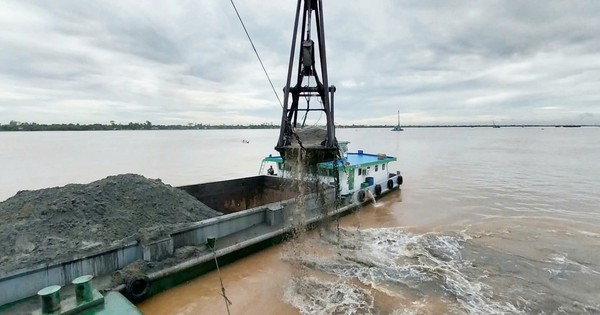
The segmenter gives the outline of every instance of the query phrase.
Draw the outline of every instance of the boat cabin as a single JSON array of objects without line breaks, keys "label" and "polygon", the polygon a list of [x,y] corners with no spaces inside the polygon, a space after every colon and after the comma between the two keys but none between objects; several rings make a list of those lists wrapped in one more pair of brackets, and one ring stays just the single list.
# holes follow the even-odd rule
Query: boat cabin
[{"label": "boat cabin", "polygon": [[[362,149],[355,153],[349,153],[347,149],[348,142],[339,142],[341,159],[317,164],[316,169],[312,171],[319,181],[330,186],[335,186],[335,168],[337,167],[339,175],[340,195],[349,195],[361,189],[372,186],[377,183],[386,182],[389,178],[399,175],[395,172],[391,173],[388,167],[389,163],[398,160],[394,157],[388,156],[385,154],[372,154],[364,153]],[[283,159],[279,156],[270,156],[263,159],[259,175],[268,175],[287,178],[292,177],[290,165],[285,163]],[[273,171],[268,171],[271,167]]]}]

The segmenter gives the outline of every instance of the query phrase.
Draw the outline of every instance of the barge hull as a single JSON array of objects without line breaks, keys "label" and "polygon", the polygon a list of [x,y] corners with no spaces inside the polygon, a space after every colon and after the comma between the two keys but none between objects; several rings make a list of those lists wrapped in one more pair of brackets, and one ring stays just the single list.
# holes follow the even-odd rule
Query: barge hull
[{"label": "barge hull", "polygon": [[[144,291],[144,296],[132,296],[124,284],[111,288],[98,288],[120,290],[131,300],[138,301],[182,283],[214,269],[214,255],[219,258],[220,263],[227,263],[278,242],[293,228],[291,222],[295,213],[302,210],[306,219],[305,224],[313,224],[327,217],[348,212],[371,200],[359,200],[359,191],[344,198],[344,204],[336,209],[333,205],[336,199],[334,189],[308,185],[300,190],[309,192],[306,196],[298,197],[298,187],[289,179],[266,176],[257,176],[233,180],[179,187],[211,207],[219,208],[225,215],[197,222],[183,229],[172,231],[163,239],[143,244],[137,241],[64,261],[58,261],[23,269],[0,275],[0,305],[4,305],[34,296],[39,289],[52,284],[65,285],[81,275],[89,274],[99,277],[105,277],[137,260],[160,261],[167,257],[172,257],[177,249],[187,246],[193,246],[199,249],[199,253],[192,258],[167,267],[162,267],[147,274],[149,289]],[[376,183],[361,190],[363,193],[368,190],[378,197],[399,188],[398,175],[389,174],[395,184],[390,188],[383,183]],[[214,252],[207,246],[210,240],[216,241]],[[384,187],[376,192],[375,187]]]}]

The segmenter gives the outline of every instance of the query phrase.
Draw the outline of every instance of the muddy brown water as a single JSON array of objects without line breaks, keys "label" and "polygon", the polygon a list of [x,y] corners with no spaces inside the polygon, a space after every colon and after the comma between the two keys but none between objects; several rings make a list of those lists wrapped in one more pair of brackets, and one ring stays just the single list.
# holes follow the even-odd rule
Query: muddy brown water
[{"label": "muddy brown water", "polygon": [[[399,157],[394,168],[402,169],[405,180],[401,195],[398,191],[342,219],[340,236],[314,231],[293,242],[275,246],[223,267],[221,273],[233,314],[600,314],[600,165],[599,128],[493,128],[417,129],[407,128],[400,134],[381,129],[339,129],[337,138],[351,141],[350,151],[383,152]],[[207,133],[103,133],[86,141],[98,145],[106,143],[104,159],[109,159],[113,147],[133,152],[114,161],[120,170],[134,168],[147,177],[161,177],[164,182],[182,185],[217,179],[256,174],[261,156],[271,152],[277,131],[223,131]],[[226,314],[225,304],[220,294],[219,275],[214,271],[159,295],[139,305],[145,314]],[[183,155],[168,157],[161,155],[140,164],[135,152],[159,152],[166,148],[171,152],[181,149]],[[115,171],[106,162],[89,171],[100,173]],[[36,177],[61,178],[49,171],[36,173]],[[81,142],[81,134],[63,136],[75,143]],[[216,162],[210,153],[223,153],[223,158]],[[0,181],[5,188],[10,179]],[[243,144],[241,139],[248,139],[251,144]]]}]

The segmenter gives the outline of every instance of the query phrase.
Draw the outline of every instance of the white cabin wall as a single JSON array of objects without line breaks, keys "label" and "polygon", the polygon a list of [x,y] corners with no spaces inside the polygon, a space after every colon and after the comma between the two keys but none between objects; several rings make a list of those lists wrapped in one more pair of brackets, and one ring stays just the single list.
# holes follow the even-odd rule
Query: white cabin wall
[{"label": "white cabin wall", "polygon": [[[380,182],[388,179],[389,175],[389,169],[388,171],[389,163],[385,162],[387,163],[383,163],[361,167],[357,166],[356,169],[357,169],[355,179],[355,183],[359,184],[365,182],[367,177],[373,177],[374,182]],[[358,175],[358,169],[361,169],[361,175]],[[382,165],[385,165],[385,169],[382,168]],[[364,170],[367,170],[365,175]]]},{"label": "white cabin wall", "polygon": [[379,182],[385,180],[387,180],[388,176],[387,166],[386,168],[385,166],[385,171],[382,166],[383,165],[387,164],[385,163],[375,165],[371,166],[373,176],[372,174],[371,176],[375,178],[374,179],[375,182]]}]

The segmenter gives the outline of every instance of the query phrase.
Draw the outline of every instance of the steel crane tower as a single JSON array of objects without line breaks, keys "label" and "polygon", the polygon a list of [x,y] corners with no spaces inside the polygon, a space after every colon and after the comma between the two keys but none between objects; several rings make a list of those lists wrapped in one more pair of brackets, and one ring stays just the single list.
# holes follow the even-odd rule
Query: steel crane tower
[{"label": "steel crane tower", "polygon": [[[298,0],[286,84],[284,88],[284,97],[282,118],[279,138],[275,148],[284,159],[294,152],[306,151],[309,164],[314,164],[335,159],[338,154],[338,147],[335,135],[334,116],[334,98],[335,86],[329,86],[328,79],[322,0]],[[309,113],[321,111],[319,118],[325,115],[326,131],[322,129],[306,126],[306,120]],[[298,49],[297,67],[294,67],[296,49]],[[295,71],[296,77],[295,85],[292,86],[292,75]],[[309,101],[315,98],[319,101],[316,106]],[[316,29],[315,35],[312,31],[313,22]],[[301,24],[301,29],[299,33],[300,17],[302,17]]]}]

